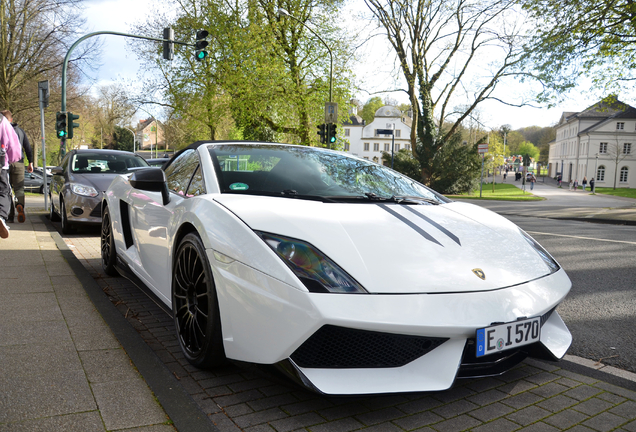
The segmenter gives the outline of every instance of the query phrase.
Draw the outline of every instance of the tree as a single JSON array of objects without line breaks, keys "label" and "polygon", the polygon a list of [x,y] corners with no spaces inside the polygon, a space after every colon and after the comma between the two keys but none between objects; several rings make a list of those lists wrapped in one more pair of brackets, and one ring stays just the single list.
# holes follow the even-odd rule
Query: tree
[{"label": "tree", "polygon": [[522,143],[517,150],[517,154],[523,156],[527,156],[531,158],[536,161],[538,161],[540,155],[540,151],[535,145],[527,141]]},{"label": "tree", "polygon": [[385,105],[380,97],[375,96],[369,99],[363,106],[361,116],[366,123],[367,124],[371,123],[374,120],[376,111]]},{"label": "tree", "polygon": [[[274,139],[303,144],[318,144],[315,125],[324,122],[324,102],[328,100],[330,60],[326,47],[307,28],[311,28],[320,34],[332,51],[334,60],[333,100],[344,107],[350,98],[347,62],[350,57],[345,38],[329,17],[336,14],[340,0],[294,0],[285,2],[285,7],[293,18],[277,18],[278,4],[269,0],[238,0],[234,2],[221,2],[214,0],[185,0],[180,3],[175,17],[158,16],[137,30],[143,34],[157,35],[167,23],[171,23],[177,40],[188,40],[192,38],[194,29],[204,28],[210,32],[209,56],[202,62],[195,61],[191,48],[175,47],[175,58],[169,66],[162,61],[159,49],[152,50],[146,45],[138,44],[136,49],[147,61],[148,65],[161,71],[150,79],[146,79],[145,91],[137,98],[139,103],[157,103],[156,99],[148,99],[144,94],[160,92],[162,101],[158,103],[168,108],[170,117],[179,118],[182,129],[187,125],[191,132],[186,135],[197,135],[203,126],[207,132],[199,139],[222,139],[237,134],[247,139],[270,140]],[[341,118],[347,118],[347,109],[340,109]]]},{"label": "tree", "polygon": [[593,87],[604,95],[622,88],[626,84],[634,84],[636,79],[635,69],[636,63],[636,8],[632,0],[524,0],[524,7],[534,22],[529,25],[537,29],[526,47],[527,59],[519,66],[525,70],[533,68],[536,76],[543,82],[544,86],[538,97],[540,101],[553,103],[562,99],[564,94],[581,82],[582,75],[592,79]]},{"label": "tree", "polygon": [[[608,143],[607,153],[610,160],[615,164],[613,189],[616,189],[616,185],[619,171],[619,165],[625,158],[631,154],[631,143],[624,144],[619,141],[619,135],[615,133],[615,137],[612,143]],[[630,151],[626,151],[625,145],[629,146]]]},{"label": "tree", "polygon": [[[515,10],[516,0],[430,0],[365,0],[366,4],[385,31],[400,63],[400,68],[406,82],[406,90],[413,110],[412,148],[421,165],[423,182],[431,184],[437,155],[456,133],[462,123],[480,103],[488,99],[497,99],[494,91],[498,84],[513,75],[513,69],[520,61],[522,52],[519,29],[515,21]],[[460,112],[451,109],[453,101],[460,97],[470,101]],[[486,56],[491,62],[485,66],[482,60]]]},{"label": "tree", "polygon": [[129,130],[125,128],[118,126],[114,126],[112,141],[112,148],[116,150],[121,150],[126,151],[133,152],[134,146],[134,137],[133,133]]}]

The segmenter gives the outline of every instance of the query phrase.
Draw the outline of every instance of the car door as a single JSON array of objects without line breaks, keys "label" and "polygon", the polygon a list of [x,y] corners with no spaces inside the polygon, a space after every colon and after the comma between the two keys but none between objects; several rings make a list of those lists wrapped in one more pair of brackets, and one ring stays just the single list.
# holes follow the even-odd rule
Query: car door
[{"label": "car door", "polygon": [[180,218],[179,210],[184,199],[188,199],[192,194],[187,193],[199,163],[198,153],[194,149],[189,149],[179,155],[165,170],[168,187],[170,194],[170,203],[163,205],[161,193],[136,190],[130,196],[132,205],[131,212],[132,229],[135,243],[138,249],[139,272],[148,280],[159,296],[169,301],[171,285],[171,239],[169,234],[175,232],[177,228],[171,225],[178,223]]}]

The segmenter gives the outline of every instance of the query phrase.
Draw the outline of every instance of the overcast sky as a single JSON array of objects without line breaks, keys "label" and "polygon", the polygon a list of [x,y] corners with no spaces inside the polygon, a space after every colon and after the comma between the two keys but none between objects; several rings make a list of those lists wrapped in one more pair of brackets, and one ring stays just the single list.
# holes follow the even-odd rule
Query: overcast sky
[{"label": "overcast sky", "polygon": [[[548,109],[539,109],[527,107],[519,108],[511,107],[490,100],[481,105],[481,122],[491,128],[495,128],[508,123],[515,129],[531,125],[548,126],[557,122],[563,111],[579,111],[596,102],[573,92],[569,101],[556,108]],[[155,3],[151,0],[89,0],[85,2],[86,8],[84,14],[87,19],[87,31],[92,32],[104,30],[130,33],[132,25],[140,22],[153,11]],[[360,82],[364,84],[365,92],[361,92],[355,96],[364,103],[374,92],[384,89],[393,81],[391,73],[394,69],[392,62],[394,56],[382,39],[376,36],[371,43],[361,48],[365,62],[355,67],[354,71]],[[135,81],[139,65],[134,54],[126,48],[125,38],[118,36],[103,36],[102,40],[103,48],[101,60],[102,65],[96,73],[99,85],[122,80]],[[364,6],[362,0],[353,0],[352,5],[343,16],[351,17]],[[404,103],[408,101],[404,93],[394,93],[390,96]]]}]

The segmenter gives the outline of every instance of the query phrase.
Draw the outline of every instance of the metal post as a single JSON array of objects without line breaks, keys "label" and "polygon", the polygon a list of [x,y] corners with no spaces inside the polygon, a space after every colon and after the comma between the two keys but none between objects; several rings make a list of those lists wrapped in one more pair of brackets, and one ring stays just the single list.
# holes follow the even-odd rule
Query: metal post
[{"label": "metal post", "polygon": [[393,124],[392,142],[391,147],[391,167],[393,170],[394,164],[394,147],[395,129],[395,124]]},{"label": "metal post", "polygon": [[45,210],[48,210],[48,198],[47,175],[46,153],[45,130],[44,107],[43,100],[43,93],[45,89],[39,88],[39,98],[41,129],[42,150],[43,182],[44,204]]},{"label": "metal post", "polygon": [[483,179],[484,160],[484,156],[485,156],[482,152],[482,161],[481,170],[480,187],[480,198],[482,197]]},{"label": "metal post", "polygon": [[592,192],[594,195],[595,193],[596,182],[598,181],[597,175],[598,173],[598,161],[599,155],[597,152],[596,157],[596,159],[594,175],[595,182]]}]

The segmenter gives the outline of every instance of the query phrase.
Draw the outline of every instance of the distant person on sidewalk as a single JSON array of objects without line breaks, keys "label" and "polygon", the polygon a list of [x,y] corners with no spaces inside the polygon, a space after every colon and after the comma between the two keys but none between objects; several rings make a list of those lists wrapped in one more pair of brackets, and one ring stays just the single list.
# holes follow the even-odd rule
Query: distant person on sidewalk
[{"label": "distant person on sidewalk", "polygon": [[[17,135],[21,145],[21,159],[10,164],[9,172],[10,183],[13,188],[17,203],[15,210],[17,213],[17,220],[21,223],[25,222],[25,215],[24,211],[25,205],[24,182],[25,171],[24,156],[28,158],[29,164],[27,169],[29,173],[33,172],[33,154],[29,140],[24,130],[17,125],[13,120],[12,114],[9,110],[5,110],[1,112],[12,125]],[[8,218],[8,222],[13,222],[15,215],[11,212]]]},{"label": "distant person on sidewalk", "polygon": [[569,181],[569,191],[572,191],[573,185],[573,181],[571,178]]},{"label": "distant person on sidewalk", "polygon": [[586,190],[586,186],[588,182],[586,176],[584,176],[584,179],[582,181],[582,188],[584,192]]},{"label": "distant person on sidewalk", "polygon": [[0,238],[8,238],[9,234],[9,230],[6,224],[6,220],[9,214],[11,207],[11,188],[9,180],[9,165],[21,158],[21,149],[19,139],[15,131],[9,121],[0,112]]},{"label": "distant person on sidewalk", "polygon": [[503,173],[503,182],[505,182],[507,175],[507,169],[506,172]]},{"label": "distant person on sidewalk", "polygon": [[573,185],[573,190],[576,192],[578,189],[578,179],[575,179]]},{"label": "distant person on sidewalk", "polygon": [[558,187],[562,187],[562,175],[559,174],[557,178],[558,186]]},{"label": "distant person on sidewalk", "polygon": [[529,179],[530,183],[530,187],[531,191],[533,190],[535,182],[536,182],[536,178],[533,173],[530,173]]},{"label": "distant person on sidewalk", "polygon": [[594,192],[595,194],[595,179],[593,178],[591,178],[590,183],[590,188],[593,194]]}]

